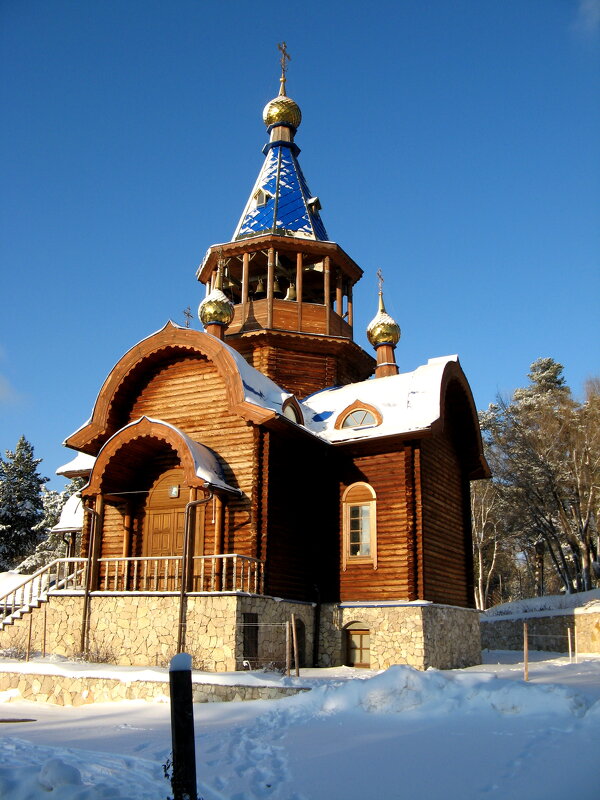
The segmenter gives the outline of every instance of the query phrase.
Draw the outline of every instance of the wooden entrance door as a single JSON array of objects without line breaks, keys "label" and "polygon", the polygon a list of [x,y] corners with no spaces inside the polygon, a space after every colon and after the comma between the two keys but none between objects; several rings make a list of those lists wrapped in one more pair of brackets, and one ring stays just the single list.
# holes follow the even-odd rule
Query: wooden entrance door
[{"label": "wooden entrance door", "polygon": [[[147,498],[144,531],[144,555],[148,561],[148,569],[159,576],[159,588],[166,591],[174,591],[180,589],[181,560],[183,549],[185,525],[185,508],[189,498],[189,488],[183,484],[183,469],[175,468],[162,474],[153,486]],[[203,555],[203,515],[196,512],[194,530],[190,531],[194,538],[194,555]]]},{"label": "wooden entrance door", "polygon": [[148,510],[148,528],[149,532],[147,553],[147,557],[156,557],[180,555],[182,553],[184,532],[185,511],[177,509]]}]

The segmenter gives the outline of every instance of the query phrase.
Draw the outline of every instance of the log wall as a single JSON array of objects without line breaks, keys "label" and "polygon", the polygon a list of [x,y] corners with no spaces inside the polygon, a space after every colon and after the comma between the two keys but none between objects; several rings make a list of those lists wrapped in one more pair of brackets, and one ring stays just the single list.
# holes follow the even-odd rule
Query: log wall
[{"label": "log wall", "polygon": [[468,483],[462,472],[457,451],[449,435],[444,434],[423,440],[421,457],[422,551],[423,598],[435,602],[468,607],[472,606],[472,558],[469,546],[470,536],[470,517],[468,511]]},{"label": "log wall", "polygon": [[412,449],[408,447],[394,452],[370,455],[356,458],[353,468],[347,468],[340,487],[338,516],[340,559],[343,545],[343,523],[342,494],[349,485],[357,481],[366,481],[376,492],[377,553],[377,569],[371,564],[354,564],[348,559],[346,570],[341,572],[341,601],[365,600],[416,599],[414,572],[415,553],[414,548],[414,511],[411,493],[406,490],[411,487]]},{"label": "log wall", "polygon": [[[228,409],[225,382],[212,363],[205,358],[176,355],[173,361],[149,372],[145,382],[137,383],[136,396],[130,398],[123,425],[146,415],[173,424],[192,439],[209,447],[218,455],[226,482],[244,492],[241,498],[228,498],[225,510],[223,543],[225,552],[236,552],[254,557],[257,548],[256,531],[251,522],[251,499],[253,487],[253,462],[254,440],[253,427]],[[137,468],[123,473],[123,485],[111,488],[118,490],[149,490],[159,474],[178,463],[177,455],[170,447],[158,445],[150,457],[140,461]],[[102,557],[122,556],[123,552],[124,505],[106,502]],[[133,507],[133,534],[131,544],[131,556],[143,556],[142,537],[144,518],[144,499],[135,499]],[[212,504],[205,514],[205,553],[213,553],[218,545]],[[110,473],[118,476],[120,472],[116,469]]]},{"label": "log wall", "polygon": [[320,352],[317,344],[313,350],[306,349],[306,341],[299,337],[284,335],[280,338],[271,333],[268,338],[247,336],[227,338],[227,342],[237,350],[252,366],[275,382],[287,391],[302,399],[315,392],[331,386],[343,385],[368,378],[373,371],[371,361],[363,353],[364,358],[358,361],[356,349],[348,342],[343,345],[341,351],[336,353],[333,346],[329,352]]}]

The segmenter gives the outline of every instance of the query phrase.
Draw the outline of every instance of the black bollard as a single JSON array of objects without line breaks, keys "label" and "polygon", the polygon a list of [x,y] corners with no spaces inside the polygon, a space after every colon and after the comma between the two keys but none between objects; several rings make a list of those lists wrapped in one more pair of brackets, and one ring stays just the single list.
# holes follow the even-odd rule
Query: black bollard
[{"label": "black bollard", "polygon": [[194,727],[191,676],[192,659],[187,653],[179,653],[171,659],[169,672],[171,707],[172,750],[172,773],[171,782],[173,794],[173,800],[197,800]]}]

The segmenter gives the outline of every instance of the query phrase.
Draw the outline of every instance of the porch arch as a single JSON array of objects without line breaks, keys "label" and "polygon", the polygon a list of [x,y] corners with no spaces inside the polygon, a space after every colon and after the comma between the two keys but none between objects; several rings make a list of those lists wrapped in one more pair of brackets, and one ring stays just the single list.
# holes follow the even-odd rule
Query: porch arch
[{"label": "porch arch", "polygon": [[240,490],[226,483],[217,455],[206,446],[194,441],[173,425],[146,417],[142,417],[126,426],[111,437],[100,451],[93,468],[88,486],[84,490],[84,495],[92,496],[136,489],[131,485],[139,471],[141,465],[156,457],[157,453],[170,449],[174,452],[183,471],[184,483],[191,488],[205,488],[240,495]]}]

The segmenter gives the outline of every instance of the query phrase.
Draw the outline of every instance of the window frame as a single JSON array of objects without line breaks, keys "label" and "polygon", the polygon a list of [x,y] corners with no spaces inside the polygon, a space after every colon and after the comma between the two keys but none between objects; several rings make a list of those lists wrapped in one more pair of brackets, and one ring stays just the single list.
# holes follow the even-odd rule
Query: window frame
[{"label": "window frame", "polygon": [[[282,406],[282,415],[287,419],[299,425],[304,425],[304,419],[302,411],[296,398],[292,396],[285,400]],[[290,410],[294,415],[293,419],[289,414]]]},{"label": "window frame", "polygon": [[[376,419],[372,412],[364,408],[356,408],[348,413],[341,422],[340,429],[353,429],[360,430],[361,428],[372,427],[377,425]],[[355,418],[359,414],[363,414],[363,421],[359,423]],[[346,424],[351,417],[354,424]],[[366,417],[369,417],[368,421],[364,421]]]},{"label": "window frame", "polygon": [[[377,545],[376,494],[372,486],[365,482],[355,482],[346,488],[342,497],[342,524],[343,528],[342,561],[343,571],[347,570],[348,566],[357,565],[366,565],[371,564],[375,571],[377,567]],[[361,507],[368,506],[369,510],[369,554],[351,555],[350,550],[351,542],[350,538],[351,534],[350,524],[351,508]],[[357,500],[352,498],[353,494],[358,496]]]},{"label": "window frame", "polygon": [[[340,413],[336,419],[334,426],[335,430],[354,431],[366,430],[382,425],[383,419],[381,412],[371,404],[357,400],[348,406]],[[363,411],[372,415],[375,422],[353,427],[348,426],[344,428],[344,423],[349,416],[358,411]]]}]

